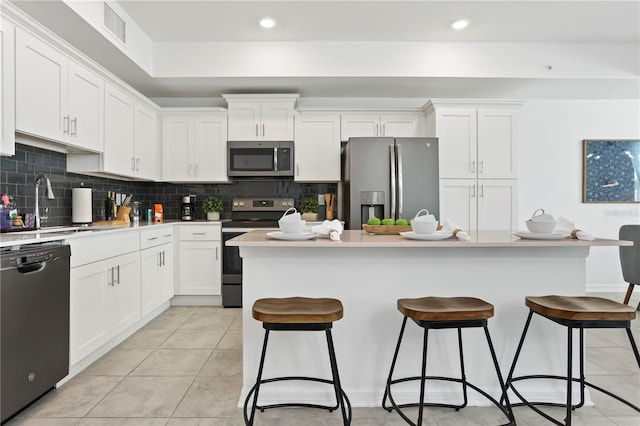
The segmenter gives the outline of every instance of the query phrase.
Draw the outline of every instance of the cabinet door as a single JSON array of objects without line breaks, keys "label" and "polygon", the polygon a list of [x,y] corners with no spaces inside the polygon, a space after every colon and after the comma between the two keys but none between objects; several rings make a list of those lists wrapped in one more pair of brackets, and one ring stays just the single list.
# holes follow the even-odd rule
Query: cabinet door
[{"label": "cabinet door", "polygon": [[194,127],[194,118],[191,116],[164,116],[163,120],[162,143],[162,170],[163,180],[172,181],[181,181],[190,180],[193,176],[192,152],[195,138]]},{"label": "cabinet door", "polygon": [[297,116],[295,126],[295,159],[296,163],[295,174],[295,180],[316,182],[323,181],[340,181],[340,114],[310,114],[302,114]]},{"label": "cabinet door", "polygon": [[228,111],[228,136],[229,140],[241,141],[260,140],[262,134],[260,112],[260,103],[256,102],[234,102],[229,104]]},{"label": "cabinet door", "polygon": [[377,114],[342,114],[341,120],[342,122],[341,137],[342,141],[346,141],[351,137],[374,137],[380,135],[380,116]]},{"label": "cabinet door", "polygon": [[226,120],[220,116],[195,116],[195,142],[193,151],[194,155],[193,179],[199,181],[220,181],[224,182],[228,181],[226,170],[227,170],[226,135]]},{"label": "cabinet door", "polygon": [[15,84],[14,74],[15,57],[14,36],[15,26],[2,18],[0,29],[0,126],[0,155],[9,155],[11,156],[15,154]]},{"label": "cabinet door", "polygon": [[104,171],[125,176],[133,176],[135,168],[134,131],[135,108],[134,99],[120,90],[107,84],[105,87],[105,140],[103,162]]},{"label": "cabinet door", "polygon": [[495,109],[487,108],[478,110],[478,178],[517,178],[517,165],[518,161],[517,152],[518,111],[507,109]]},{"label": "cabinet door", "polygon": [[439,150],[440,160],[439,169],[441,178],[475,178],[477,167],[477,127],[476,108],[438,108],[436,112],[436,135],[439,139]]},{"label": "cabinet door", "polygon": [[155,247],[141,251],[141,315],[144,316],[157,307],[160,303],[160,284],[161,254],[162,248]]},{"label": "cabinet door", "polygon": [[161,266],[159,272],[159,303],[163,303],[171,299],[174,295],[174,254],[173,243],[162,246],[161,259]]},{"label": "cabinet door", "polygon": [[111,277],[108,261],[102,261],[70,269],[70,365],[73,365],[95,350],[108,340],[109,330],[108,290],[110,289]]},{"label": "cabinet door", "polygon": [[294,139],[294,128],[293,107],[290,102],[265,102],[261,104],[261,111],[260,115],[262,128],[258,130],[262,135],[261,139],[271,141],[289,141]]},{"label": "cabinet door", "polygon": [[392,115],[386,114],[381,116],[381,129],[380,136],[401,137],[415,137],[419,136],[418,130],[419,132],[420,126],[419,117],[407,115]]},{"label": "cabinet door", "polygon": [[15,84],[16,106],[16,129],[22,132],[57,141],[68,141],[69,119],[67,115],[67,72],[68,60],[64,55],[49,45],[17,27],[16,32],[16,80]]},{"label": "cabinet door", "polygon": [[109,309],[111,317],[110,322],[112,325],[112,333],[116,334],[122,331],[140,319],[141,306],[140,297],[140,257],[139,252],[135,252],[112,259],[113,284],[109,293]]},{"label": "cabinet door", "polygon": [[155,180],[159,179],[160,175],[160,144],[158,138],[158,124],[156,112],[146,106],[136,103],[135,110],[135,176],[146,179]]},{"label": "cabinet door", "polygon": [[440,217],[437,219],[443,224],[445,219],[449,219],[456,225],[465,230],[473,230],[477,229],[477,191],[475,179],[440,179]]},{"label": "cabinet door", "polygon": [[104,147],[104,81],[96,75],[73,61],[69,61],[68,74],[68,107],[70,143],[91,151],[102,152]]},{"label": "cabinet door", "polygon": [[517,230],[517,181],[505,179],[503,180],[492,180],[478,179],[478,229],[485,230]]},{"label": "cabinet door", "polygon": [[220,241],[181,241],[179,254],[180,260],[179,271],[179,294],[184,295],[221,295],[221,270],[220,247]]}]

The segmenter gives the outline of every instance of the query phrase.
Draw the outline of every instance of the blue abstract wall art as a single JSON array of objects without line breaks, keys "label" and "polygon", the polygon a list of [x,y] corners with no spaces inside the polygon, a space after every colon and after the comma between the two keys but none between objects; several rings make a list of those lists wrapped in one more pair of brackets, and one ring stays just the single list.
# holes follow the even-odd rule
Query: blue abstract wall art
[{"label": "blue abstract wall art", "polygon": [[640,140],[583,140],[583,203],[640,203]]}]

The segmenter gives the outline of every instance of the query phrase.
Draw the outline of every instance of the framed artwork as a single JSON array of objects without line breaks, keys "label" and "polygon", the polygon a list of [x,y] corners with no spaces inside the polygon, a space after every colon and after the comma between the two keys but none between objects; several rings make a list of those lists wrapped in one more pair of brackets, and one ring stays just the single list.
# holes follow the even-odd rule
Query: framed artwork
[{"label": "framed artwork", "polygon": [[583,203],[640,203],[640,140],[583,140]]}]

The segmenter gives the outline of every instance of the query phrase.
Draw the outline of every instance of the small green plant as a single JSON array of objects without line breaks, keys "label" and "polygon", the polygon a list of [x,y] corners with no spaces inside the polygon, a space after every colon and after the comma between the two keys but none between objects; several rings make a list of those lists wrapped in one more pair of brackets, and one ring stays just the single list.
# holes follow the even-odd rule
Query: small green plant
[{"label": "small green plant", "polygon": [[302,213],[317,213],[319,208],[319,205],[317,199],[312,197],[305,197],[300,201],[299,208]]},{"label": "small green plant", "polygon": [[222,212],[223,208],[223,201],[218,198],[212,196],[203,201],[203,209],[205,213],[218,212]]}]

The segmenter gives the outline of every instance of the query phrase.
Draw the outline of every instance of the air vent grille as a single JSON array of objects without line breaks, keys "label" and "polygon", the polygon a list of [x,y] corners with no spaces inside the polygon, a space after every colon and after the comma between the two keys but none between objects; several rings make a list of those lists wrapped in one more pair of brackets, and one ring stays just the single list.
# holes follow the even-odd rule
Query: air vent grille
[{"label": "air vent grille", "polygon": [[107,29],[117,38],[124,43],[126,43],[126,24],[124,20],[118,15],[104,2],[104,24]]}]

